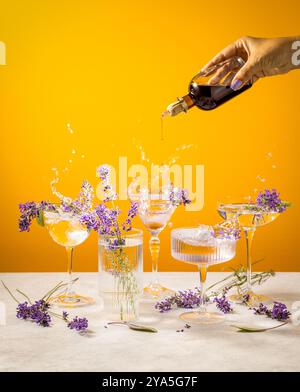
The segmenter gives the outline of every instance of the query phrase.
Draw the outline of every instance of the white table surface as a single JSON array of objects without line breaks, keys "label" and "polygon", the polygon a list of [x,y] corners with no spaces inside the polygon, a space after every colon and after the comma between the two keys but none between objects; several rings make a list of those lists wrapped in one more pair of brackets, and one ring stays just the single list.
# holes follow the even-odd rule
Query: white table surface
[{"label": "white table surface", "polygon": [[[274,324],[273,320],[267,320],[262,316],[253,316],[252,312],[239,306],[235,306],[235,313],[228,317],[225,323],[212,326],[195,326],[181,333],[175,331],[182,328],[184,323],[176,317],[182,310],[172,311],[167,314],[161,314],[153,308],[153,304],[148,302],[141,305],[141,321],[157,328],[159,332],[155,334],[133,331],[121,326],[104,327],[107,322],[99,301],[95,305],[70,311],[70,315],[86,316],[89,320],[89,325],[93,333],[86,336],[81,336],[67,328],[61,320],[54,319],[54,325],[49,328],[43,328],[16,318],[15,313],[16,304],[0,286],[0,300],[6,309],[6,325],[0,325],[0,371],[300,371],[300,326],[288,325],[271,331],[259,333],[238,333],[229,325],[232,321],[253,322],[263,325],[269,322]],[[66,277],[62,273],[14,273],[12,274],[0,274],[0,278],[11,288],[18,288],[36,299],[60,280]],[[300,273],[278,273],[257,290],[285,303],[289,306],[295,301],[300,299]],[[197,273],[161,273],[161,278],[165,284],[174,289],[193,288],[197,282]],[[78,291],[97,297],[97,273],[79,273]],[[223,278],[225,273],[208,273],[208,284]]]}]

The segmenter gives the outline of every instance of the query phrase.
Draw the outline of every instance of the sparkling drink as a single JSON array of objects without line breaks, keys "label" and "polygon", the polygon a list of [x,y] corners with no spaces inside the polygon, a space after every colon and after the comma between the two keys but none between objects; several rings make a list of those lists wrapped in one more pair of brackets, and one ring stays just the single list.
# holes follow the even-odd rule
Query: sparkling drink
[{"label": "sparkling drink", "polygon": [[200,276],[200,286],[201,302],[199,311],[186,312],[180,315],[180,318],[190,323],[199,324],[211,324],[223,321],[224,316],[216,312],[208,312],[206,309],[205,284],[208,266],[225,262],[230,260],[236,255],[236,240],[232,238],[216,238],[213,228],[203,225],[198,227],[174,229],[171,234],[171,246],[172,256],[178,260],[197,265]]},{"label": "sparkling drink", "polygon": [[172,231],[172,256],[176,259],[187,263],[194,264],[204,263],[210,265],[221,263],[231,260],[235,255],[235,241],[226,241],[212,237],[211,232],[200,228],[187,228],[185,229],[176,229]]},{"label": "sparkling drink", "polygon": [[252,273],[252,269],[251,250],[254,236],[256,229],[274,221],[279,216],[279,212],[270,210],[267,211],[255,203],[228,203],[224,204],[220,204],[218,208],[218,212],[222,218],[228,221],[235,221],[243,230],[246,238],[247,256],[247,291],[239,294],[230,296],[231,301],[241,302],[244,295],[248,295],[248,303],[254,305],[261,302],[265,302],[270,299],[266,296],[254,293],[252,289],[251,277]]},{"label": "sparkling drink", "polygon": [[52,239],[58,244],[65,247],[67,254],[67,269],[69,277],[69,283],[64,293],[52,299],[57,305],[67,307],[75,307],[82,306],[94,303],[94,298],[80,295],[74,292],[73,287],[72,273],[73,269],[73,255],[74,247],[83,243],[89,235],[89,231],[85,226],[80,223],[80,214],[62,211],[59,207],[54,211],[43,211],[43,219],[46,227]]},{"label": "sparkling drink", "polygon": [[152,298],[158,299],[170,294],[171,291],[160,284],[158,277],[158,262],[160,250],[160,245],[159,234],[165,227],[172,215],[175,209],[175,207],[170,199],[165,199],[161,194],[149,194],[147,198],[141,197],[138,201],[139,206],[138,211],[140,217],[143,223],[150,233],[151,237],[149,242],[149,246],[152,260],[152,280],[144,290],[146,296]]},{"label": "sparkling drink", "polygon": [[60,245],[67,247],[73,247],[79,245],[84,242],[87,238],[89,234],[88,229],[80,223],[79,217],[66,213],[60,215],[55,212],[45,211],[44,214],[44,221],[50,235],[55,242]]},{"label": "sparkling drink", "polygon": [[218,211],[222,218],[226,220],[237,219],[240,226],[244,229],[254,229],[258,227],[263,226],[275,220],[279,215],[279,213],[270,211],[267,212],[260,209],[253,203],[232,203],[230,204],[221,204],[218,209]]}]

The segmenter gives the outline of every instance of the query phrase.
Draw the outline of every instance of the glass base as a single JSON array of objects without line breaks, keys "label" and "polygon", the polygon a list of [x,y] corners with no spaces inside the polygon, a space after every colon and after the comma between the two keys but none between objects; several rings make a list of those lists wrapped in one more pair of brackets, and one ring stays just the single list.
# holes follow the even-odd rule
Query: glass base
[{"label": "glass base", "polygon": [[163,287],[160,283],[156,282],[158,283],[151,283],[146,287],[144,289],[144,296],[145,298],[162,299],[174,294],[174,291],[165,287]]},{"label": "glass base", "polygon": [[179,316],[180,319],[183,320],[189,324],[213,324],[222,323],[225,319],[224,315],[220,313],[214,312],[204,312],[190,311],[192,312],[187,312],[180,315]]},{"label": "glass base", "polygon": [[258,305],[261,303],[266,303],[271,301],[271,298],[267,296],[259,294],[254,293],[253,291],[250,291],[244,294],[239,294],[231,295],[228,297],[230,301],[235,303],[239,304],[243,303],[243,298],[245,295],[249,295],[249,299],[247,302],[247,304],[251,306]]},{"label": "glass base", "polygon": [[76,307],[80,307],[90,305],[95,303],[95,299],[93,297],[78,295],[79,294],[70,295],[62,294],[62,295],[55,297],[51,298],[51,302],[56,305],[60,307],[72,307],[70,308]]}]

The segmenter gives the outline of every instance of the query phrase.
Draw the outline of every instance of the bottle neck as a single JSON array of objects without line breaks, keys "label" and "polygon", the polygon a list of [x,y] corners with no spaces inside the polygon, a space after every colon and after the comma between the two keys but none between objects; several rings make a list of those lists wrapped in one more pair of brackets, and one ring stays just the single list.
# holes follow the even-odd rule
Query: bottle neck
[{"label": "bottle neck", "polygon": [[193,100],[189,94],[182,97],[178,98],[176,102],[170,104],[162,115],[162,117],[169,116],[175,116],[182,112],[186,112],[195,105],[194,101]]}]

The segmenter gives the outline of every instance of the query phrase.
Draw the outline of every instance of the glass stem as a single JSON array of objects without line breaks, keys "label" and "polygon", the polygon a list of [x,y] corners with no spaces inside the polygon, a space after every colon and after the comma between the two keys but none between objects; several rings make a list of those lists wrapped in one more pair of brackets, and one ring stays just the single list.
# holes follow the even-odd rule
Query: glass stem
[{"label": "glass stem", "polygon": [[207,264],[199,264],[198,266],[200,278],[200,307],[199,311],[202,313],[205,313],[206,311],[206,297],[205,293],[206,293],[205,287],[207,272]]},{"label": "glass stem", "polygon": [[150,251],[152,260],[152,270],[153,282],[158,282],[158,261],[160,249],[160,241],[157,235],[152,235],[149,242],[150,247]]},{"label": "glass stem", "polygon": [[247,261],[247,292],[251,292],[252,290],[251,278],[252,276],[252,265],[251,252],[254,234],[255,233],[255,229],[249,229],[244,231],[245,233],[246,241]]},{"label": "glass stem", "polygon": [[66,291],[66,296],[70,296],[70,297],[74,295],[74,293],[72,289],[73,285],[72,280],[73,260],[73,252],[74,248],[72,247],[66,247],[67,255],[67,264],[68,282],[69,280],[68,285]]}]

